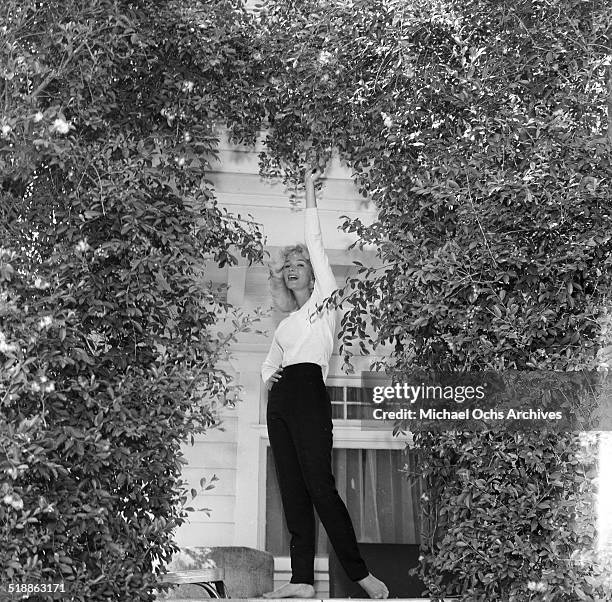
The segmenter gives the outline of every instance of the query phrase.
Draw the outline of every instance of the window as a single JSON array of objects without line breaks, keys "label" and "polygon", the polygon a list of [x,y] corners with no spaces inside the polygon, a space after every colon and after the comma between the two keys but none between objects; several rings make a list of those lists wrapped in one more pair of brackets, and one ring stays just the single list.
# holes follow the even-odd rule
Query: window
[{"label": "window", "polygon": [[[420,543],[419,503],[421,490],[419,479],[407,477],[406,473],[416,474],[416,455],[412,450],[370,449],[356,449],[334,448],[332,460],[337,489],[346,504],[352,519],[358,541],[373,543]],[[286,528],[271,450],[268,446],[266,478],[266,522],[265,549],[276,556],[287,556],[289,552],[289,534]],[[317,517],[317,537],[316,554],[320,556],[328,556],[328,539]],[[341,407],[348,408],[352,400],[345,398]]]},{"label": "window", "polygon": [[332,404],[332,418],[338,420],[359,420],[367,418],[371,418],[371,413],[373,390],[372,388],[367,388],[339,385],[341,386],[328,386],[327,388]]}]

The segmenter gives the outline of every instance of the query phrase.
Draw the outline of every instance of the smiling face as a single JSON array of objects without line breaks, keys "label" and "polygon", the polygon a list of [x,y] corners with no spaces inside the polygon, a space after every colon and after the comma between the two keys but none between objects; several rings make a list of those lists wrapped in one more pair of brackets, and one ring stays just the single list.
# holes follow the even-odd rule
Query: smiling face
[{"label": "smiling face", "polygon": [[308,289],[312,289],[314,281],[312,268],[309,261],[300,253],[294,252],[287,256],[283,265],[283,277],[286,287],[292,291]]}]

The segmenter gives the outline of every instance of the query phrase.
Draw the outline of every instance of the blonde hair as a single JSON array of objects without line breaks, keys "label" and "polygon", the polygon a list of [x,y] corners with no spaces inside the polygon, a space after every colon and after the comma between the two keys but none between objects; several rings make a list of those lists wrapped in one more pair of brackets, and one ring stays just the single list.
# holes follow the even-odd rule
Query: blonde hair
[{"label": "blonde hair", "polygon": [[298,244],[282,248],[277,261],[269,265],[270,274],[269,278],[270,288],[273,304],[275,308],[283,312],[290,312],[299,308],[293,292],[286,287],[282,272],[284,264],[290,255],[298,255],[304,258],[307,262],[311,270],[312,276],[314,281],[314,271],[311,264],[308,249],[303,243]]}]

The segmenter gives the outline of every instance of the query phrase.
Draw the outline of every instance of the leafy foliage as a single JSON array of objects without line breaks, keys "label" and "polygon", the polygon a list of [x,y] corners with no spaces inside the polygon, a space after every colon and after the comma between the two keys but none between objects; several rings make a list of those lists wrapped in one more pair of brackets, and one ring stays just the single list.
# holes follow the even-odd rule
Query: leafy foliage
[{"label": "leafy foliage", "polygon": [[593,514],[594,481],[597,474],[597,437],[575,434],[564,436],[548,433],[514,433],[488,431],[464,433],[420,433],[418,444],[423,456],[419,466],[426,484],[426,493],[422,500],[425,539],[422,546],[422,564],[420,569],[433,596],[460,594],[467,600],[603,600],[604,575],[593,544],[596,535]]},{"label": "leafy foliage", "polygon": [[[343,349],[349,362],[352,342],[393,345],[384,367],[399,379],[409,366],[443,369],[583,369],[605,362],[602,337],[610,322],[605,310],[610,281],[611,10],[603,0],[522,0],[518,2],[415,0],[269,0],[252,16],[235,0],[207,3],[82,2],[4,3],[2,165],[2,324],[3,466],[7,473],[0,510],[7,533],[23,532],[23,543],[1,550],[12,577],[62,574],[79,585],[85,599],[150,596],[153,558],[164,560],[173,549],[170,532],[178,522],[178,440],[213,420],[210,403],[233,394],[219,363],[231,338],[211,330],[217,314],[230,311],[220,295],[203,281],[202,259],[233,263],[232,243],[251,260],[261,255],[260,236],[245,223],[220,211],[204,174],[214,150],[213,118],[226,120],[234,138],[252,142],[262,126],[269,127],[261,172],[295,186],[309,157],[325,163],[334,148],[351,167],[361,191],[378,206],[378,220],[370,227],[348,219],[343,227],[378,247],[382,268],[364,268],[344,289]],[[424,465],[427,483],[439,505],[425,509],[438,524],[423,555],[423,574],[433,595],[457,590],[469,599],[582,598],[598,594],[593,566],[567,563],[567,551],[592,544],[593,531],[579,531],[592,510],[588,460],[575,471],[579,442],[574,436],[527,435],[520,441],[501,434],[429,436],[421,432],[414,439],[425,455],[440,459]],[[475,523],[486,514],[494,540]],[[480,551],[484,539],[494,550],[489,562]],[[456,529],[466,536],[467,546],[457,546]],[[525,588],[545,580],[546,592]],[[53,556],[59,537],[64,556]],[[248,326],[239,315],[236,329]],[[564,517],[558,508],[576,509]]]},{"label": "leafy foliage", "polygon": [[[235,136],[249,141],[263,122],[269,125],[261,173],[297,184],[304,164],[315,155],[324,164],[334,148],[352,169],[361,192],[376,204],[379,218],[370,226],[347,218],[343,229],[358,234],[360,245],[375,243],[382,267],[362,267],[335,301],[344,303],[343,352],[349,365],[352,343],[359,342],[363,354],[384,344],[391,345],[391,355],[378,365],[399,380],[412,367],[443,370],[518,369],[580,370],[606,365],[604,332],[609,330],[611,219],[612,76],[609,39],[612,13],[608,2],[570,0],[502,2],[486,0],[352,0],[272,0],[260,6],[253,42],[252,93],[247,97],[246,116],[231,123]],[[575,514],[561,514],[569,507],[593,511],[588,471],[576,471],[569,457],[579,453],[575,435],[527,435],[520,441],[503,434],[444,437],[418,433],[414,440],[425,455],[456,456],[451,468],[434,461],[426,470],[440,503],[436,510],[451,530],[437,530],[423,561],[424,576],[433,595],[459,591],[469,599],[590,599],[600,590],[591,566],[576,567],[563,556],[569,549],[593,546],[592,530],[581,535]],[[489,561],[482,553],[482,535],[473,524],[488,514],[496,546]],[[464,487],[455,469],[472,467],[476,480]],[[525,523],[523,510],[535,504],[538,524]],[[544,584],[546,592],[524,589],[530,581]],[[512,496],[511,515],[498,501]],[[518,517],[521,543],[516,543],[515,523],[508,518]],[[464,532],[467,545],[457,545],[456,533]],[[460,512],[467,491],[472,502]],[[502,459],[489,463],[494,448]],[[546,480],[558,473],[552,489]],[[515,560],[504,564],[510,549]],[[476,486],[488,493],[476,495]]]},{"label": "leafy foliage", "polygon": [[[268,2],[262,10],[259,43],[254,43],[264,69],[258,94],[251,94],[251,102],[266,109],[270,126],[263,172],[295,177],[310,153],[325,161],[334,146],[353,169],[361,190],[377,204],[380,219],[367,228],[357,221],[346,221],[344,228],[359,234],[362,243],[377,242],[384,268],[353,280],[344,303],[352,308],[346,319],[345,342],[363,335],[367,318],[375,325],[374,345],[388,342],[397,345],[394,361],[434,367],[508,368],[543,367],[562,369],[573,364],[575,357],[594,357],[603,297],[609,289],[610,162],[606,112],[608,100],[610,11],[606,4],[571,1],[506,3],[502,2],[313,2]],[[363,299],[371,300],[364,313]]]},{"label": "leafy foliage", "polygon": [[[2,3],[1,96],[4,100],[0,144],[0,241],[0,468],[1,578],[13,582],[65,582],[75,600],[153,600],[156,566],[174,553],[173,530],[184,521],[181,442],[215,424],[215,409],[239,393],[222,364],[237,333],[249,328],[252,319],[226,304],[224,291],[206,281],[206,265],[236,263],[238,252],[250,262],[262,258],[262,236],[252,224],[219,208],[206,173],[215,152],[214,124],[237,102],[230,86],[242,42],[238,32],[246,14],[237,3],[198,4],[92,1],[8,2]],[[218,333],[222,319],[233,326]]]}]

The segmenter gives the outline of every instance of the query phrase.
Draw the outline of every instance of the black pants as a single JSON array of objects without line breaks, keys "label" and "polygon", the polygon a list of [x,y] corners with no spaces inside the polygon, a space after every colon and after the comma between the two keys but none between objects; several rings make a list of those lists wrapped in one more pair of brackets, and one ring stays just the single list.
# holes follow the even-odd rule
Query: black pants
[{"label": "black pants", "polygon": [[340,562],[351,580],[358,581],[368,575],[368,570],[358,550],[354,529],[345,505],[337,492],[331,466],[332,436],[331,404],[323,380],[320,366],[312,363],[302,363],[284,367],[281,379],[274,384],[268,396],[267,420],[269,439],[275,462],[287,526],[291,536],[290,545],[292,575],[291,583],[314,584],[315,529],[314,506],[327,533]]}]

